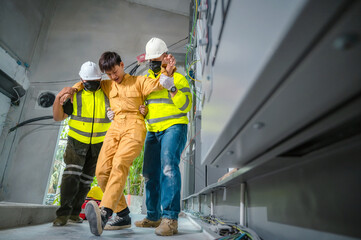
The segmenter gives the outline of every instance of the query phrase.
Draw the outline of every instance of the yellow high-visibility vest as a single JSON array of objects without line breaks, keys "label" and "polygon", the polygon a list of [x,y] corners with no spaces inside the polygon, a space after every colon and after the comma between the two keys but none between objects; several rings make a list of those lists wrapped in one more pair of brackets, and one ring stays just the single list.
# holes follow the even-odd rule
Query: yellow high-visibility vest
[{"label": "yellow high-visibility vest", "polygon": [[73,112],[69,121],[69,129],[68,136],[69,136],[83,143],[90,144],[95,144],[103,142],[105,135],[107,131],[110,126],[111,122],[106,115],[107,109],[109,106],[109,100],[102,90],[100,89],[95,92],[88,91],[82,90],[74,94],[73,99]]},{"label": "yellow high-visibility vest", "polygon": [[[188,119],[187,114],[190,110],[192,106],[192,96],[190,88],[187,79],[182,75],[178,73],[174,73],[174,83],[178,90],[177,94],[172,98],[171,98],[170,94],[166,88],[162,90],[153,92],[148,95],[145,103],[148,108],[148,113],[145,119],[146,119],[147,131],[154,132],[163,131],[173,125],[178,124],[188,124]],[[148,70],[148,77],[156,78],[152,70]]]}]

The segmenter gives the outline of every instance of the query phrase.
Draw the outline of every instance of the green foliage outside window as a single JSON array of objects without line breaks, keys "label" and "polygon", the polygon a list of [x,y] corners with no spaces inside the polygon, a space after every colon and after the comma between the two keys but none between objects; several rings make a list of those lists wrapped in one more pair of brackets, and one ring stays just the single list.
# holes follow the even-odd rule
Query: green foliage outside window
[{"label": "green foliage outside window", "polygon": [[127,183],[124,190],[124,194],[137,195],[142,196],[143,194],[144,179],[142,175],[143,163],[144,153],[144,149],[143,149],[138,157],[134,160],[132,165],[129,170],[129,174],[127,179]]}]

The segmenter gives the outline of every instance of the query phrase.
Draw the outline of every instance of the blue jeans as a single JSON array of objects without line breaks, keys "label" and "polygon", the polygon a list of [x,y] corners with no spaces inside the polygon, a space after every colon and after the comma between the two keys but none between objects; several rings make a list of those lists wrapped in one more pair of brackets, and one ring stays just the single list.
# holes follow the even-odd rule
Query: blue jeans
[{"label": "blue jeans", "polygon": [[145,143],[143,170],[143,175],[145,178],[147,217],[149,220],[156,221],[161,218],[178,219],[178,215],[180,211],[181,174],[179,169],[180,157],[185,145],[187,138],[187,124],[176,124],[161,132],[147,132]]}]

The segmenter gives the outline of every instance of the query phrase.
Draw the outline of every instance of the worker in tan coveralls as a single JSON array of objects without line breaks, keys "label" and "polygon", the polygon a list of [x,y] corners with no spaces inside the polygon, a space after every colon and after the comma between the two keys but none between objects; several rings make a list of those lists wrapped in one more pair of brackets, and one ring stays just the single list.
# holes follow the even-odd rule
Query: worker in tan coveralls
[{"label": "worker in tan coveralls", "polygon": [[[96,175],[99,185],[104,192],[103,198],[99,208],[95,201],[89,201],[85,209],[85,213],[89,223],[91,232],[95,235],[99,236],[103,231],[104,227],[112,213],[116,212],[118,216],[124,219],[124,227],[130,227],[130,217],[126,218],[129,212],[123,192],[130,167],[133,161],[140,153],[143,147],[146,134],[146,129],[143,115],[139,111],[139,106],[143,104],[146,98],[151,92],[164,89],[165,88],[170,90],[174,85],[173,73],[175,72],[175,59],[171,55],[166,59],[167,65],[163,65],[161,73],[158,78],[154,79],[142,76],[133,76],[124,73],[124,64],[118,54],[114,52],[104,52],[99,61],[99,66],[101,71],[106,73],[111,80],[105,80],[101,81],[101,88],[108,97],[113,110],[115,114],[114,119],[105,137],[101,151],[99,155],[96,170]],[[79,82],[72,87],[61,99],[63,101],[72,96],[73,93],[82,89],[83,85]]]}]

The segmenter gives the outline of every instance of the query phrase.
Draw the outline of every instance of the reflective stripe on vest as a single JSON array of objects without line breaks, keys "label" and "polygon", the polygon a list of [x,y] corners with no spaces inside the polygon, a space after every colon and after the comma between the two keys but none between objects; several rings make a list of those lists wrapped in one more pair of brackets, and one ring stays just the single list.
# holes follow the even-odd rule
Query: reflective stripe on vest
[{"label": "reflective stripe on vest", "polygon": [[145,101],[146,105],[151,104],[158,103],[173,104],[172,100],[171,99],[167,99],[162,98],[158,99],[150,99]]},{"label": "reflective stripe on vest", "polygon": [[94,119],[93,121],[93,118],[81,117],[76,116],[72,115],[71,114],[71,119],[73,119],[79,121],[91,123],[94,121],[94,124],[95,123],[110,123],[111,121],[107,118],[94,118]]},{"label": "reflective stripe on vest", "polygon": [[184,93],[189,92],[187,93],[191,93],[190,88],[185,87],[181,89],[178,89]]},{"label": "reflective stripe on vest", "polygon": [[187,108],[189,105],[190,101],[188,96],[186,96],[186,101],[184,105],[179,109],[183,111],[186,109],[187,109]]},{"label": "reflective stripe on vest", "polygon": [[69,130],[71,130],[79,134],[80,135],[87,137],[95,137],[104,136],[106,135],[106,131],[104,132],[95,132],[91,133],[82,131],[74,128],[70,126],[69,125]]},{"label": "reflective stripe on vest", "polygon": [[187,116],[187,113],[182,113],[180,114],[172,115],[164,117],[149,119],[147,120],[149,124],[151,124],[159,122],[170,119],[174,119],[179,118],[186,116]]},{"label": "reflective stripe on vest", "polygon": [[73,138],[83,143],[90,144],[94,144],[103,142],[104,138],[109,127],[111,122],[106,115],[106,110],[109,106],[109,100],[106,96],[101,89],[100,89],[95,92],[90,92],[83,90],[76,93],[73,99],[73,104],[74,106],[70,121],[69,122],[69,131],[68,135]]}]

